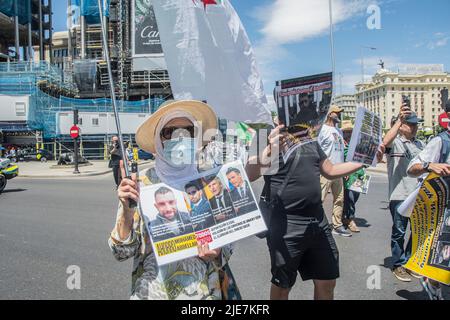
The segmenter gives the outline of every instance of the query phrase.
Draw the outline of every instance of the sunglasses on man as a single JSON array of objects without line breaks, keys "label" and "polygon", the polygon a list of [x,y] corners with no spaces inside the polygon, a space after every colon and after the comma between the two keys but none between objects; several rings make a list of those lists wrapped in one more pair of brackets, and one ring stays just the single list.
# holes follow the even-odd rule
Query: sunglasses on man
[{"label": "sunglasses on man", "polygon": [[160,134],[162,139],[163,138],[169,140],[173,138],[174,138],[173,135],[176,131],[178,135],[179,136],[186,136],[187,132],[191,138],[194,138],[195,132],[195,127],[193,126],[187,126],[185,127],[166,127],[162,129]]}]

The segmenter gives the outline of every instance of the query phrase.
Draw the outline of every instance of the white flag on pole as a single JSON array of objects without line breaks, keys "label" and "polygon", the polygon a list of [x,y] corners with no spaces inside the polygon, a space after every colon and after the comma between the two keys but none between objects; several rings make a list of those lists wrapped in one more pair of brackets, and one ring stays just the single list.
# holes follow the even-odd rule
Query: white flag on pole
[{"label": "white flag on pole", "polygon": [[265,123],[272,124],[271,116],[251,44],[244,28],[236,12],[228,0],[152,0],[160,34],[161,41],[168,69],[173,94],[175,99],[185,99],[206,100],[214,109],[219,117],[228,120],[252,123]]}]

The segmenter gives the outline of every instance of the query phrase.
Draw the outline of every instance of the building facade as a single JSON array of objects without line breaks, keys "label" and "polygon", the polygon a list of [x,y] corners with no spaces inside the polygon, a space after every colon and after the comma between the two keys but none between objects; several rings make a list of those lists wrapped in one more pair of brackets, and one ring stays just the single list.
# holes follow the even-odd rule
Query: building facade
[{"label": "building facade", "polygon": [[364,106],[373,112],[379,114],[384,124],[385,129],[390,128],[390,123],[393,117],[399,114],[402,103],[403,96],[407,96],[411,102],[411,109],[419,115],[424,121],[423,127],[433,127],[438,125],[438,117],[443,112],[441,92],[445,88],[450,89],[450,74],[444,71],[443,65],[409,65],[403,67],[397,72],[382,69],[373,76],[370,82],[356,85],[356,103]]},{"label": "building facade", "polygon": [[353,121],[353,123],[356,117],[356,107],[357,107],[355,95],[339,95],[341,96],[336,96],[333,101],[334,104],[344,109],[343,116],[345,119],[349,119]]},{"label": "building facade", "polygon": [[45,52],[46,48],[51,47],[52,39],[52,0],[2,0],[0,4],[0,61],[29,61],[33,60],[32,46],[36,46],[40,60],[45,60]]}]

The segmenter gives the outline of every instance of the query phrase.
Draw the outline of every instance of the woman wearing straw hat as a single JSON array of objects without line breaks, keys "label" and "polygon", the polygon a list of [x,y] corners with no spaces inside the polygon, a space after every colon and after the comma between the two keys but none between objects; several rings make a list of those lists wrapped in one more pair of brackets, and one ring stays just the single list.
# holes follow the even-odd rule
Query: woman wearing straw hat
[{"label": "woman wearing straw hat", "polygon": [[[122,261],[134,257],[131,299],[162,299],[166,300],[179,299],[241,299],[228,265],[232,250],[230,246],[212,250],[206,245],[198,246],[199,256],[179,261],[163,266],[157,266],[149,236],[137,210],[129,208],[129,199],[139,202],[139,189],[143,186],[162,182],[170,186],[177,180],[199,174],[199,167],[196,160],[201,156],[200,148],[208,143],[203,137],[215,135],[217,128],[217,116],[207,104],[197,101],[172,101],[163,106],[139,127],[136,134],[136,141],[140,148],[155,155],[155,167],[144,171],[137,180],[136,175],[129,179],[123,179],[118,189],[119,206],[116,223],[109,240],[109,244],[116,259]],[[176,152],[180,147],[186,150],[183,157],[179,157]]]}]

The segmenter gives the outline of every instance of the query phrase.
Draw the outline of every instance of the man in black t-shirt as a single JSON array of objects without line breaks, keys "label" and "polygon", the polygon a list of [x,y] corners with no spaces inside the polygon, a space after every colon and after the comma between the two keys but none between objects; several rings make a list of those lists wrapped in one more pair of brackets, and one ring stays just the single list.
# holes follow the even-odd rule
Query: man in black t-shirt
[{"label": "man in black t-shirt", "polygon": [[[304,281],[309,280],[314,280],[314,299],[321,300],[330,300],[334,298],[334,291],[336,280],[339,276],[339,253],[322,206],[321,196],[320,175],[332,180],[346,176],[362,168],[363,164],[345,163],[334,165],[329,161],[317,142],[313,141],[298,148],[300,155],[299,161],[295,168],[291,168],[292,174],[273,211],[269,226],[267,241],[271,258],[272,285],[270,295],[272,300],[283,300],[288,299],[290,290],[296,282],[298,272]],[[283,126],[279,126],[270,133],[268,139],[269,144],[257,155],[250,155],[246,170],[250,180],[254,181],[264,175],[265,185],[265,190],[269,190],[270,199],[277,197],[277,193],[283,183],[295,156],[295,152],[285,164],[279,151],[286,142],[286,133]],[[272,169],[278,165],[277,171]]]}]

